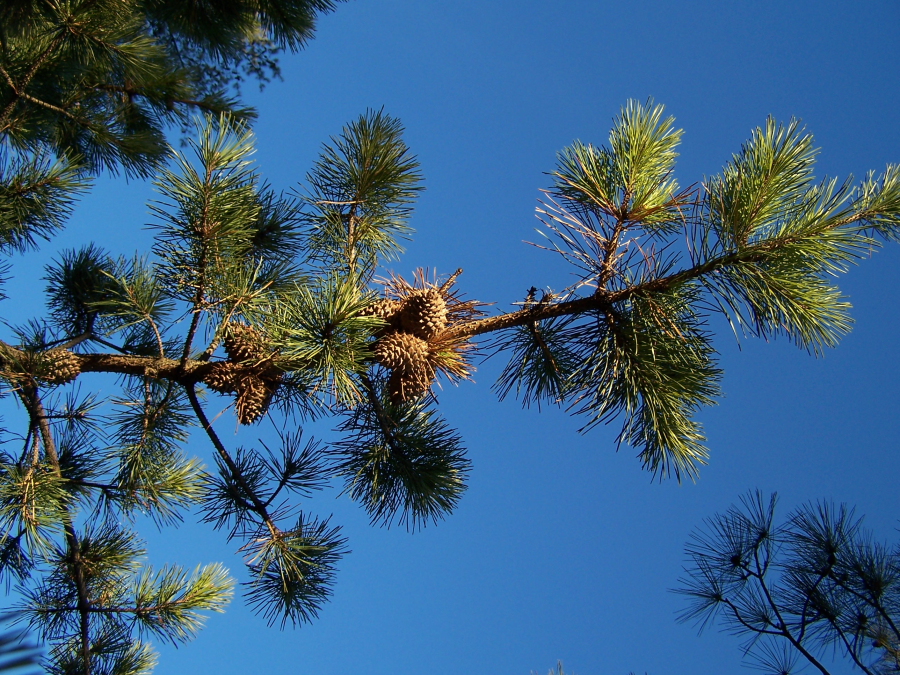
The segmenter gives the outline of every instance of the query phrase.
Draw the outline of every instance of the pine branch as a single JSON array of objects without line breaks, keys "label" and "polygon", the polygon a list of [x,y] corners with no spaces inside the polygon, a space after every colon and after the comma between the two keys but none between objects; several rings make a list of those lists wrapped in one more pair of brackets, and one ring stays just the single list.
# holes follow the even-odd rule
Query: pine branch
[{"label": "pine branch", "polygon": [[[488,318],[462,322],[448,328],[440,337],[449,339],[463,339],[564,316],[575,316],[598,311],[605,312],[634,297],[664,293],[727,268],[764,262],[768,254],[801,241],[810,236],[794,235],[760,243],[701,262],[679,272],[614,291],[599,288],[590,296],[552,303],[544,303]],[[183,361],[176,367],[167,359],[149,359],[145,357],[119,357],[103,354],[86,354],[81,356],[83,372],[105,372],[138,374],[147,368],[162,377],[182,382],[188,373],[196,373],[199,380],[205,372],[202,363],[196,363],[182,356]],[[866,220],[866,214],[855,214],[828,225],[827,229],[832,230]],[[181,379],[172,377],[178,369],[183,371]],[[199,320],[195,312],[191,325]]]},{"label": "pine branch", "polygon": [[186,386],[185,388],[188,398],[200,424],[209,437],[221,460],[228,468],[234,481],[241,486],[243,492],[250,500],[250,505],[252,509],[260,518],[273,538],[279,538],[280,532],[265,505],[248,483],[231,456],[225,448],[208,419],[200,403],[194,386]]},{"label": "pine branch", "polygon": [[18,102],[18,99],[24,95],[24,90],[31,82],[37,72],[43,65],[51,55],[62,43],[65,39],[65,34],[60,32],[38,56],[18,83],[15,83],[5,70],[1,72],[7,81],[13,92],[13,98],[7,105],[0,114],[0,133],[9,128],[9,119]]},{"label": "pine branch", "polygon": [[[63,515],[63,524],[68,554],[72,562],[75,584],[77,593],[81,644],[81,654],[83,661],[84,675],[92,675],[89,626],[89,614],[90,604],[85,577],[85,569],[81,556],[78,538],[75,532],[72,515],[65,509]],[[57,476],[61,479],[65,478],[62,472],[48,417],[41,402],[37,389],[30,385],[24,385],[18,393],[29,414],[32,424],[36,424],[39,430],[45,451]]]}]

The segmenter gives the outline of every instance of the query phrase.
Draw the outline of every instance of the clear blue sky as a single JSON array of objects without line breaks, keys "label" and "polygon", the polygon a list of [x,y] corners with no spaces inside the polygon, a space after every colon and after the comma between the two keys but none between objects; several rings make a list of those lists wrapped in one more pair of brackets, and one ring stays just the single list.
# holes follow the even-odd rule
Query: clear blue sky
[{"label": "clear blue sky", "polygon": [[[419,533],[375,528],[349,499],[327,490],[307,506],[343,526],[353,552],[342,562],[334,596],[315,624],[294,630],[269,629],[236,598],[226,615],[214,615],[196,641],[178,649],[164,648],[157,674],[313,673],[335,675],[526,675],[533,669],[543,675],[559,658],[576,675],[691,675],[737,673],[742,669],[737,638],[675,623],[682,600],[668,590],[677,584],[689,531],[751,488],[780,492],[783,514],[804,501],[826,498],[854,504],[880,539],[898,541],[900,345],[900,246],[875,253],[840,281],[854,306],[855,328],[839,347],[818,360],[786,343],[744,340],[739,348],[725,324],[715,323],[725,376],[723,399],[702,414],[712,455],[697,484],[653,483],[627,447],[616,453],[612,426],[579,436],[580,421],[556,410],[522,410],[514,400],[498,402],[490,389],[503,363],[492,360],[480,366],[475,380],[440,394],[442,413],[464,435],[473,467],[469,489],[452,517]],[[304,177],[322,142],[367,108],[381,108],[404,121],[407,141],[420,160],[427,185],[412,222],[418,233],[395,270],[406,275],[418,266],[466,270],[459,283],[469,296],[506,308],[531,286],[561,288],[569,283],[567,272],[552,256],[521,243],[534,238],[534,208],[558,150],[576,139],[605,144],[612,118],[627,99],[655,97],[686,131],[676,174],[684,186],[716,172],[766,116],[802,118],[821,149],[819,176],[860,175],[900,160],[900,5],[895,1],[668,2],[353,0],[322,20],[318,36],[303,53],[283,59],[284,81],[250,97],[259,110],[257,159],[263,175],[277,188],[289,189]],[[39,252],[16,257],[4,316],[19,321],[41,310],[42,266],[53,251],[96,240],[116,254],[149,249],[147,183],[103,180],[77,210],[67,230]],[[241,560],[222,536],[190,518],[180,529],[147,532],[152,562],[191,565],[219,560],[241,575]],[[271,434],[266,424],[225,437],[232,447]],[[196,438],[190,450],[210,461],[205,439]],[[328,423],[306,431],[328,439]]]}]

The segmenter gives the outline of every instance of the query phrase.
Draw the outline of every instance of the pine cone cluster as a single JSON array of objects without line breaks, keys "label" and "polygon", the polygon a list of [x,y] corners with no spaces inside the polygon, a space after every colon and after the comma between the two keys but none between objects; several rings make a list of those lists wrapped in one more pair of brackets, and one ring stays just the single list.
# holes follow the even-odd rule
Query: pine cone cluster
[{"label": "pine cone cluster", "polygon": [[72,352],[66,349],[56,348],[42,354],[39,379],[49,384],[64,384],[75,380],[81,371],[79,358]]},{"label": "pine cone cluster", "polygon": [[397,331],[387,334],[376,343],[374,351],[376,359],[380,364],[394,371],[410,372],[421,369],[421,364],[428,361],[428,345],[426,341],[409,333]]},{"label": "pine cone cluster", "polygon": [[389,389],[391,399],[396,402],[406,401],[426,393],[434,380],[436,369],[429,342],[447,327],[447,309],[446,302],[439,289],[431,287],[413,290],[401,300],[384,299],[369,307],[369,314],[381,316],[393,329],[380,336],[375,345],[374,352],[376,361],[390,370]]},{"label": "pine cone cluster", "polygon": [[435,369],[429,358],[429,346],[427,342],[412,334],[400,331],[385,334],[375,345],[375,357],[377,362],[391,370],[391,376],[389,385],[392,399],[402,401],[424,394],[430,387],[435,375]]},{"label": "pine cone cluster", "polygon": [[282,379],[282,372],[273,366],[271,362],[272,353],[264,338],[256,329],[246,324],[236,323],[228,325],[223,346],[229,359],[212,364],[202,380],[211,389],[223,394],[235,394],[235,407],[239,423],[246,425],[252,424],[265,414],[270,402]]}]

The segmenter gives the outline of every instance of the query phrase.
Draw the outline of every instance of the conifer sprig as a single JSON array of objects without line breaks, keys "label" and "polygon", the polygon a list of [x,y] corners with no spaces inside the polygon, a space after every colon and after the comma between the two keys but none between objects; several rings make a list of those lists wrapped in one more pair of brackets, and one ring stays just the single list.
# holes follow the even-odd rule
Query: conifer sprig
[{"label": "conifer sprig", "polygon": [[324,474],[316,443],[310,443],[299,450],[300,435],[282,436],[281,458],[269,452],[268,460],[252,450],[239,449],[233,454],[226,449],[206,417],[195,391],[190,388],[187,393],[194,411],[217,451],[218,477],[210,477],[204,503],[205,520],[230,530],[229,539],[238,536],[246,542],[241,548],[253,580],[246,584],[246,599],[271,623],[280,622],[282,628],[289,620],[294,626],[310,621],[316,616],[321,605],[330,595],[337,561],[346,553],[346,539],[340,536],[340,528],[301,514],[291,529],[281,528],[278,522],[296,510],[286,504],[273,503],[284,488],[304,494],[321,487]]},{"label": "conifer sprig", "polygon": [[263,535],[252,540],[248,549],[249,560],[248,567],[253,577],[251,581],[245,583],[247,601],[272,624],[279,623],[282,628],[289,622],[295,626],[310,622],[317,617],[321,607],[331,594],[338,562],[347,551],[345,538],[340,535],[340,528],[330,526],[328,520],[321,521],[301,515],[290,530],[278,532],[269,536]]},{"label": "conifer sprig", "polygon": [[678,185],[673,176],[677,147],[683,132],[673,128],[674,117],[663,118],[664,108],[650,100],[644,105],[632,99],[624,106],[609,135],[609,148],[597,148],[577,142],[559,154],[559,166],[554,174],[556,194],[570,202],[581,205],[602,219],[612,219],[621,228],[635,223],[652,232],[671,232],[678,229],[680,217],[679,209],[684,193],[677,194]]},{"label": "conifer sprig", "polygon": [[218,563],[203,567],[198,567],[189,575],[179,567],[167,567],[155,572],[151,566],[144,567],[140,574],[133,578],[131,592],[133,606],[119,608],[120,613],[133,614],[139,633],[146,633],[174,643],[185,642],[193,638],[202,626],[203,620],[200,610],[222,612],[231,599],[233,584],[226,569]]},{"label": "conifer sprig", "polygon": [[403,250],[398,240],[408,238],[413,233],[407,222],[412,212],[412,203],[421,189],[419,165],[402,139],[403,128],[399,121],[380,110],[368,112],[346,127],[340,135],[324,146],[320,158],[307,176],[310,194],[306,197],[310,230],[307,243],[310,259],[332,267],[344,267],[351,274],[360,274],[362,278],[369,278],[379,262],[396,258]]},{"label": "conifer sprig", "polygon": [[[495,354],[509,353],[509,360],[494,386],[501,401],[515,389],[515,393],[527,408],[533,403],[539,407],[543,401],[559,405],[565,400],[569,379],[576,366],[577,357],[574,351],[566,345],[563,334],[568,323],[567,316],[518,326],[500,335],[491,346]],[[526,305],[539,306],[530,293]]]},{"label": "conifer sprig", "polygon": [[3,252],[20,251],[36,248],[38,239],[48,239],[63,226],[71,212],[77,197],[89,187],[90,181],[83,174],[76,163],[64,158],[56,159],[46,152],[26,156],[1,148],[0,153],[0,248]]},{"label": "conifer sprig", "polygon": [[466,479],[471,466],[459,437],[432,408],[422,400],[394,405],[389,398],[387,378],[364,379],[368,399],[349,413],[338,429],[346,437],[334,445],[335,472],[344,479],[346,491],[367,510],[373,522],[388,526],[396,520],[403,526],[413,531],[431,522],[436,522],[452,512],[466,488]]},{"label": "conifer sprig", "polygon": [[113,399],[112,403],[119,408],[111,420],[113,426],[111,458],[117,467],[113,484],[117,490],[109,496],[116,500],[118,508],[126,514],[139,511],[162,523],[181,521],[181,510],[200,500],[203,479],[199,460],[186,457],[180,447],[187,438],[187,430],[193,421],[183,394],[173,385],[166,386],[153,382],[145,382],[132,387],[128,397]]},{"label": "conifer sprig", "polygon": [[[30,623],[55,643],[55,661],[73,660],[82,671],[102,671],[132,666],[135,646],[145,647],[131,633],[148,634],[176,643],[190,639],[202,625],[200,610],[221,611],[231,598],[233,583],[222,566],[216,564],[196,569],[190,577],[179,568],[166,568],[157,573],[139,563],[143,552],[133,534],[109,523],[85,530],[77,540],[78,573],[73,569],[73,556],[70,550],[59,548],[49,558],[50,574],[34,588],[23,590],[22,610]],[[85,628],[89,632],[91,661],[86,665],[79,641],[84,639]],[[143,659],[152,658],[148,652]]]},{"label": "conifer sprig", "polygon": [[363,397],[358,375],[368,370],[367,360],[371,358],[370,345],[372,333],[383,324],[378,318],[361,315],[368,299],[359,290],[358,280],[336,272],[295,286],[294,291],[258,317],[279,353],[278,365],[286,370],[305,371],[314,391],[339,403],[352,406]]}]

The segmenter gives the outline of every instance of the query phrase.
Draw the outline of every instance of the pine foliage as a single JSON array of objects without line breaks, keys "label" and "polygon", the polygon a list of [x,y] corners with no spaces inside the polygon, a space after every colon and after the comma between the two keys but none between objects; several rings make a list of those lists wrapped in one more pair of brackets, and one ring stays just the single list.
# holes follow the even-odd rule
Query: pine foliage
[{"label": "pine foliage", "polygon": [[747,637],[745,656],[760,670],[788,675],[800,670],[801,661],[827,674],[828,656],[839,653],[855,671],[868,674],[897,673],[900,666],[900,550],[875,541],[849,507],[828,502],[806,504],[793,511],[782,524],[775,523],[776,494],[767,500],[758,491],[742,497],[741,504],[707,521],[706,526],[694,532],[686,550],[690,565],[678,591],[690,601],[680,620],[695,622],[702,628],[719,620],[727,630]]},{"label": "pine foliage", "polygon": [[277,72],[277,52],[282,49],[298,50],[314,33],[316,16],[334,9],[336,2],[329,0],[281,0],[262,4],[255,2],[204,3],[175,0],[77,0],[70,2],[43,2],[39,0],[12,0],[5,2],[0,21],[3,38],[0,50],[0,133],[11,146],[27,155],[39,148],[59,157],[65,167],[79,166],[91,172],[103,169],[148,177],[168,153],[164,133],[171,124],[186,124],[195,111],[217,114],[227,112],[245,120],[255,115],[227,90],[237,77],[249,75],[264,80]]},{"label": "pine foliage", "polygon": [[[495,387],[501,398],[514,392],[527,405],[561,405],[584,420],[584,430],[616,423],[619,444],[634,448],[644,468],[656,477],[694,478],[709,454],[697,413],[718,399],[722,377],[709,318],[723,313],[739,333],[770,339],[783,336],[815,355],[835,345],[850,328],[849,307],[834,278],[885,240],[900,240],[900,171],[894,167],[854,183],[814,179],[814,142],[798,123],[766,122],[721,171],[696,188],[680,189],[673,173],[681,132],[654,102],[629,102],[615,120],[607,147],[578,142],[563,151],[539,210],[548,249],[568,261],[578,280],[559,292],[532,287],[514,310],[487,314],[486,303],[464,298],[458,286],[461,270],[445,278],[419,267],[409,281],[382,266],[400,255],[422,178],[398,120],[382,111],[367,111],[324,145],[304,184],[281,194],[265,183],[252,161],[253,135],[244,118],[220,105],[197,122],[197,138],[181,149],[158,149],[152,96],[135,95],[148,118],[103,137],[87,126],[66,147],[53,129],[68,118],[46,107],[38,127],[46,138],[15,131],[31,100],[4,89],[9,113],[6,139],[21,156],[57,153],[63,166],[11,161],[7,193],[0,191],[4,251],[27,249],[60,227],[89,169],[113,165],[144,172],[166,154],[170,161],[156,170],[153,251],[116,260],[94,244],[61,255],[46,268],[48,312],[0,342],[0,378],[28,416],[20,450],[0,456],[0,576],[17,585],[22,615],[48,647],[50,672],[133,674],[153,669],[152,641],[184,642],[197,633],[203,611],[221,611],[233,587],[222,566],[152,569],[144,565],[133,516],[141,514],[166,527],[195,509],[243,554],[245,600],[271,624],[299,625],[314,619],[330,596],[348,541],[331,519],[313,514],[312,495],[336,483],[378,524],[417,530],[452,513],[465,492],[470,466],[461,437],[440,414],[436,387],[470,378],[482,349],[509,359]],[[299,46],[305,11],[328,11],[331,3],[278,2],[288,33],[238,2],[217,35],[192,32],[178,2],[141,5],[155,33],[127,18],[104,29],[112,36],[80,46],[97,52],[91,68],[130,68],[128,76],[150,78],[172,41],[192,40],[200,56],[225,69],[261,26],[272,45]],[[59,16],[32,17],[17,3],[20,30],[45,30],[47,57],[62,59],[46,72],[68,78],[61,65],[74,36],[39,26]],[[222,425],[257,425],[266,419],[282,430],[276,448],[260,442],[228,448]],[[300,425],[314,419],[332,420],[334,437],[325,442],[301,435]],[[116,392],[106,400],[78,388],[94,387],[96,373],[117,374]],[[213,454],[206,469],[195,456],[201,437]],[[38,173],[58,172],[45,190]],[[96,115],[140,113],[98,108]],[[95,12],[87,4],[73,3],[72,11]]]},{"label": "pine foliage", "polygon": [[[533,290],[518,313],[520,326],[497,340],[496,349],[514,353],[497,386],[502,396],[515,389],[526,404],[543,401],[565,405],[588,419],[585,429],[616,418],[623,422],[619,441],[637,448],[644,466],[659,476],[693,477],[708,455],[701,426],[693,419],[701,407],[715,403],[721,376],[707,323],[712,312],[722,312],[740,333],[770,339],[781,335],[814,354],[834,345],[850,330],[849,306],[832,279],[881,243],[897,238],[900,188],[896,166],[854,188],[851,181],[814,181],[814,141],[795,120],[784,126],[768,119],[718,175],[705,180],[700,189],[680,190],[673,176],[675,151],[681,135],[658,104],[630,102],[615,121],[607,148],[577,143],[561,152],[554,183],[538,212],[548,241],[540,246],[563,256],[577,271],[579,282],[536,303]],[[488,325],[505,329],[506,320]],[[679,251],[678,239],[689,243]]]},{"label": "pine foliage", "polygon": [[335,445],[333,453],[337,475],[344,479],[346,492],[363,505],[373,522],[389,525],[396,519],[411,531],[442,518],[454,510],[466,487],[465,480],[471,466],[459,437],[425,400],[417,399],[409,403],[394,403],[391,399],[388,380],[382,376],[366,382],[368,399],[349,413],[339,429],[346,437]]},{"label": "pine foliage", "polygon": [[340,135],[324,146],[320,157],[307,177],[309,188],[307,217],[310,227],[308,246],[310,258],[328,265],[342,264],[352,273],[370,274],[380,260],[395,259],[403,250],[398,240],[409,237],[412,231],[406,223],[412,211],[411,205],[421,188],[417,162],[402,139],[402,127],[399,121],[380,111],[369,111],[357,121],[347,126]]}]

